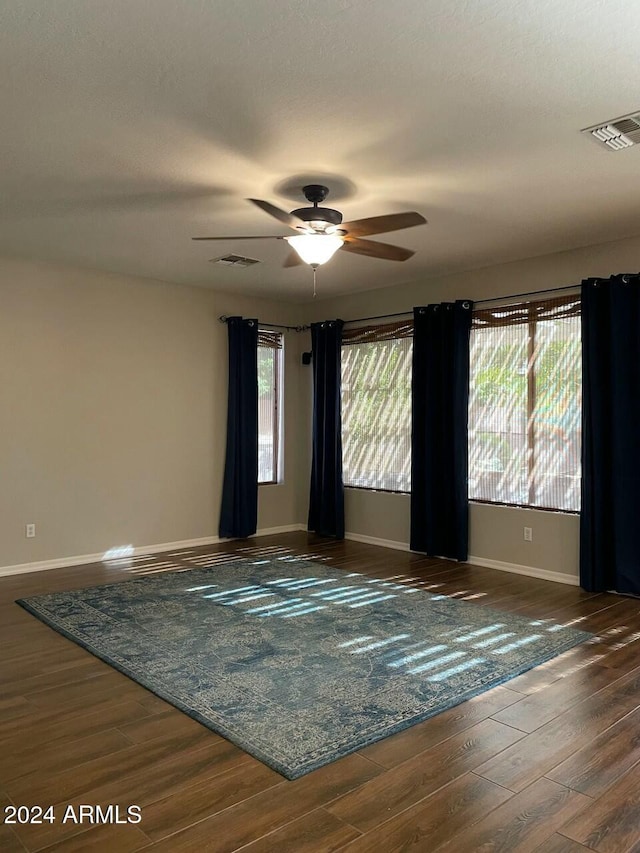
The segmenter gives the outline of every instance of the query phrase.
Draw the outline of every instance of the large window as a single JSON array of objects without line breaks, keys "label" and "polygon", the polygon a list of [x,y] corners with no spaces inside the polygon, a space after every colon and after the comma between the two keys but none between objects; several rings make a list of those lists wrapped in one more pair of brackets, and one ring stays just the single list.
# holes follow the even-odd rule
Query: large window
[{"label": "large window", "polygon": [[471,335],[469,422],[469,497],[476,500],[569,511],[580,510],[581,379],[580,297],[573,296],[492,309],[475,311]]},{"label": "large window", "polygon": [[258,345],[258,483],[263,484],[277,483],[279,476],[279,459],[281,420],[280,416],[281,404],[283,337],[281,333],[259,329]]},{"label": "large window", "polygon": [[342,353],[342,410],[343,478],[346,486],[406,493],[410,490],[411,452],[411,367],[413,322],[409,320],[382,326],[373,326],[344,331]]}]

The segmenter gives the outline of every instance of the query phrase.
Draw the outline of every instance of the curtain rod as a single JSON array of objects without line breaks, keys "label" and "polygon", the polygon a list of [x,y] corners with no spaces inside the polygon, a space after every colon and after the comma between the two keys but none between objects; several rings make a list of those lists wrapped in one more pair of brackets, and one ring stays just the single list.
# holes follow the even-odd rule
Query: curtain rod
[{"label": "curtain rod", "polygon": [[[580,285],[569,285],[560,287],[541,290],[517,293],[474,301],[474,305],[491,303],[508,299],[515,299],[523,297],[572,290],[576,290]],[[413,314],[413,309],[408,311],[398,312],[380,315],[358,318],[345,321],[345,324],[397,317],[410,316]],[[265,322],[264,327],[270,326],[276,328],[281,328],[289,331],[302,332],[310,328],[309,324],[293,326]],[[226,314],[219,317],[220,321],[226,323],[229,318]]]},{"label": "curtain rod", "polygon": [[[580,285],[570,285],[561,287],[506,295],[487,299],[475,300],[474,305],[490,303],[507,299],[514,299],[522,297],[577,289]],[[354,319],[345,321],[345,324],[397,317],[409,316],[413,314],[413,310],[407,311]]]},{"label": "curtain rod", "polygon": [[[263,321],[259,321],[262,326],[266,327],[270,327],[283,329],[289,331],[293,331],[300,332],[308,330],[310,327],[307,325],[303,325],[293,326],[274,323],[268,323]],[[222,315],[219,317],[219,321],[225,323],[230,319],[228,315]]]}]

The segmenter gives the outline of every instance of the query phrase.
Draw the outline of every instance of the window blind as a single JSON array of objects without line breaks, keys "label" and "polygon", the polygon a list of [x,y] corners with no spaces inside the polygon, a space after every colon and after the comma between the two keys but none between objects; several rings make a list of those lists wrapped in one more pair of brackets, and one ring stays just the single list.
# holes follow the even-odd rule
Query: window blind
[{"label": "window blind", "polygon": [[477,500],[576,512],[580,509],[581,369],[580,299],[578,295],[566,296],[474,311],[471,336],[469,422],[469,497]]}]

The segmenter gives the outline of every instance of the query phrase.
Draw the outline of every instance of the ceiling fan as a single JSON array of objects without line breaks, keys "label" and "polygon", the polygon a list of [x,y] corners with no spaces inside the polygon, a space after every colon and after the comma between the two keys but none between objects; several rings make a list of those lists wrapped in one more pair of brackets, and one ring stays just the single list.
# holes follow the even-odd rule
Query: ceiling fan
[{"label": "ceiling fan", "polygon": [[284,263],[283,267],[291,267],[305,262],[315,269],[330,259],[338,249],[375,258],[398,261],[405,261],[413,255],[413,251],[393,245],[362,239],[362,237],[406,228],[427,223],[426,219],[418,212],[407,212],[366,218],[343,223],[341,213],[333,209],[319,206],[330,192],[326,186],[311,184],[303,187],[304,197],[313,205],[288,212],[266,201],[252,198],[248,200],[296,232],[294,236],[242,236],[220,237],[194,237],[193,240],[228,240],[271,239],[286,240],[292,248]]}]

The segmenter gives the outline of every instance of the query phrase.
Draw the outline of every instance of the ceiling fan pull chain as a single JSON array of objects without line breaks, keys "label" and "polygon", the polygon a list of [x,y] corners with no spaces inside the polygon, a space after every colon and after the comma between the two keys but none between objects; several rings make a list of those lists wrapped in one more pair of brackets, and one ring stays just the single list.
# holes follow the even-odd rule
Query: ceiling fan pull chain
[{"label": "ceiling fan pull chain", "polygon": [[313,265],[313,297],[316,298],[316,279],[317,265]]}]

